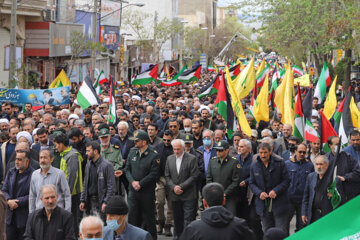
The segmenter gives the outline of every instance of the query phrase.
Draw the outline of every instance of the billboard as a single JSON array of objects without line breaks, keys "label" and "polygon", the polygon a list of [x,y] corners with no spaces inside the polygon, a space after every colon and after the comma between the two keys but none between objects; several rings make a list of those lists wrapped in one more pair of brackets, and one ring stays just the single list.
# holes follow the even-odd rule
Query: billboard
[{"label": "billboard", "polygon": [[119,27],[109,26],[101,26],[100,29],[101,34],[100,41],[101,42],[102,42],[105,48],[110,49],[114,51],[117,51],[119,47]]},{"label": "billboard", "polygon": [[119,29],[120,23],[120,13],[121,3],[119,2],[110,1],[106,0],[102,0],[101,3],[101,25],[112,26],[117,26]]}]

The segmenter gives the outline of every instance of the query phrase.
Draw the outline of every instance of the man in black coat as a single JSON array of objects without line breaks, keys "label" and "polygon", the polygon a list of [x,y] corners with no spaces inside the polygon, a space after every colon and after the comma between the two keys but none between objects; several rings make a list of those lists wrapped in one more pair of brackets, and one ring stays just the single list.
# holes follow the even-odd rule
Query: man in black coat
[{"label": "man in black coat", "polygon": [[201,216],[201,220],[194,221],[185,228],[179,240],[195,240],[199,239],[215,240],[219,239],[226,240],[240,239],[247,240],[253,240],[253,232],[249,228],[245,220],[240,218],[234,217],[232,213],[223,207],[225,204],[224,190],[221,184],[217,183],[210,183],[205,186],[202,193],[204,198],[203,201],[205,209]]},{"label": "man in black coat", "polygon": [[44,185],[41,189],[41,196],[40,198],[44,206],[44,208],[35,211],[30,214],[27,221],[24,237],[25,240],[35,239],[38,240],[75,240],[73,218],[72,214],[64,209],[57,206],[57,198],[56,187],[53,185]]}]

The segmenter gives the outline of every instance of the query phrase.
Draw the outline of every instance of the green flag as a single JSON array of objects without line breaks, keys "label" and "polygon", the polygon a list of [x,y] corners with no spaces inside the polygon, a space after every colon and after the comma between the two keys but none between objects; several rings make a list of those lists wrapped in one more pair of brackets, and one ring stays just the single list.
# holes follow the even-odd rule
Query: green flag
[{"label": "green flag", "polygon": [[347,203],[341,206],[330,213],[294,234],[287,238],[289,240],[305,240],[309,239],[324,240],[334,240],[332,239],[341,240],[352,240],[359,239],[360,235],[360,216],[359,212],[360,208],[360,196],[356,197]]}]

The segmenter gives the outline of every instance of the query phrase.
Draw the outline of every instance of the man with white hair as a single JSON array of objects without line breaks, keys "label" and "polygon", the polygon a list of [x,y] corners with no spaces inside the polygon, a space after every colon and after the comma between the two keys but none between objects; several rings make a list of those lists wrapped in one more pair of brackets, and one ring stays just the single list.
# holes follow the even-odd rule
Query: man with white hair
[{"label": "man with white hair", "polygon": [[40,198],[44,206],[43,208],[39,209],[34,212],[30,213],[27,221],[25,233],[24,235],[25,239],[37,239],[35,240],[50,239],[75,240],[75,237],[73,225],[73,217],[71,213],[62,208],[57,206],[57,194],[56,187],[52,184],[41,186]]},{"label": "man with white hair", "polygon": [[102,239],[103,235],[103,231],[104,225],[103,221],[97,216],[87,216],[82,219],[79,226],[79,236],[81,240],[92,239]]},{"label": "man with white hair", "polygon": [[183,140],[179,139],[174,139],[172,143],[174,154],[168,157],[165,168],[165,178],[170,190],[170,198],[172,202],[174,222],[174,233],[175,239],[180,237],[183,230],[191,221],[195,220],[196,215],[197,197],[197,186],[196,182],[199,175],[197,160],[195,156],[186,152],[185,151],[185,144]]}]

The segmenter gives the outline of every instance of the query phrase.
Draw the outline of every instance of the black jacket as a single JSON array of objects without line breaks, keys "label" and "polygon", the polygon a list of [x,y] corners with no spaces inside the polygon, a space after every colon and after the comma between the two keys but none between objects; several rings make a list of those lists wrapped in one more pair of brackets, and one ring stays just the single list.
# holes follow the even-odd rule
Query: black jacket
[{"label": "black jacket", "polygon": [[[121,140],[120,136],[115,137],[120,141],[120,142],[119,146],[122,153],[122,157],[125,162],[127,158],[131,148],[133,148],[135,146],[134,141],[133,141],[129,139],[129,135],[125,135],[127,136],[123,139],[125,140]],[[125,164],[122,165],[125,166]]]},{"label": "black jacket", "polygon": [[[27,221],[25,234],[24,235],[24,240],[49,240],[47,239],[56,240],[75,240],[75,236],[73,226],[73,217],[71,213],[59,207],[56,207],[53,212],[51,216],[50,221],[46,225],[47,218],[46,213],[44,208],[35,211],[30,214]],[[49,237],[45,239],[44,232],[44,227],[47,226],[47,232],[49,233]]]},{"label": "black jacket", "polygon": [[158,143],[160,144],[156,145],[154,149],[158,152],[158,154],[160,157],[160,168],[159,175],[160,177],[165,176],[165,168],[167,159],[170,155],[174,154],[171,144],[169,147],[165,147],[165,144],[163,143]]},{"label": "black jacket", "polygon": [[223,207],[221,206],[215,206],[207,209],[202,213],[201,220],[196,220],[189,224],[184,230],[181,236],[180,235],[180,240],[199,240],[197,239],[216,240],[220,239],[223,240],[233,240],[237,239],[248,240],[254,239],[252,230],[250,230],[245,220],[240,218],[234,217],[232,213]]}]

